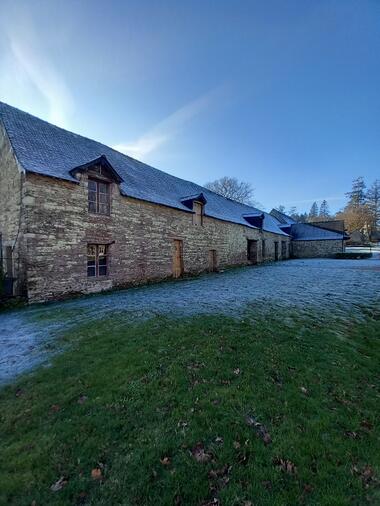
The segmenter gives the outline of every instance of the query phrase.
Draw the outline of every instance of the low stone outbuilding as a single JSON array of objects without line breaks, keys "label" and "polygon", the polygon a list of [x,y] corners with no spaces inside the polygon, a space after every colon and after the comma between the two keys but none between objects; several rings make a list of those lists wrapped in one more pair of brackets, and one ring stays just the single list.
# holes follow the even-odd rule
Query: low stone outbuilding
[{"label": "low stone outbuilding", "polygon": [[344,250],[344,243],[348,238],[345,232],[344,226],[344,222],[341,220],[326,221],[313,223],[299,223],[287,215],[272,208],[271,214],[280,222],[280,228],[288,233],[291,237],[291,257],[297,258],[331,257]]},{"label": "low stone outbuilding", "polygon": [[31,301],[43,301],[81,293],[91,293],[166,278],[217,270],[228,266],[260,263],[264,261],[288,259],[293,227],[284,227],[276,216],[222,197],[194,183],[180,179],[142,163],[100,143],[57,127],[8,105],[0,103],[0,262],[3,273],[3,289],[13,294],[24,295]]}]

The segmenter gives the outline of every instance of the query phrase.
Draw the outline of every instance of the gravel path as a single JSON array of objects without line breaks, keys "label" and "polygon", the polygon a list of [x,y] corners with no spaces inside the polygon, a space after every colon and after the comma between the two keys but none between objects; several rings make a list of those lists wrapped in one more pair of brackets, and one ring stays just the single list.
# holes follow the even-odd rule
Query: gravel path
[{"label": "gravel path", "polygon": [[168,315],[183,315],[217,313],[236,315],[245,311],[248,305],[260,311],[262,307],[295,307],[307,310],[331,310],[335,314],[343,316],[360,311],[359,306],[380,305],[380,255],[375,254],[373,258],[366,260],[342,260],[320,259],[293,260],[254,267],[245,267],[185,280],[173,281],[96,296],[90,296],[68,301],[32,306],[7,312],[0,313],[0,383],[8,382],[21,373],[41,363],[46,363],[54,348],[54,339],[77,324],[102,318],[113,313],[126,322],[159,314]]}]

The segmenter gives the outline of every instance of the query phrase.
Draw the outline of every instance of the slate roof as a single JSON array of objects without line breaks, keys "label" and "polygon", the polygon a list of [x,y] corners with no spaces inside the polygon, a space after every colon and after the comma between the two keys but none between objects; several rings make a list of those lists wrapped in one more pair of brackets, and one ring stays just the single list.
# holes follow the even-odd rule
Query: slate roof
[{"label": "slate roof", "polygon": [[281,212],[276,209],[272,209],[270,212],[270,214],[276,218],[282,225],[290,225],[296,223],[296,221],[289,216],[284,213]]},{"label": "slate roof", "polygon": [[272,209],[270,214],[278,220],[280,228],[289,233],[293,240],[298,241],[329,240],[341,240],[347,238],[346,233],[321,227],[319,224],[303,223],[299,223],[289,216],[281,212],[276,209]]},{"label": "slate roof", "polygon": [[302,241],[325,240],[342,240],[345,236],[345,234],[338,232],[331,231],[326,229],[320,228],[311,224],[301,223],[295,223],[291,225],[290,234],[295,241]]},{"label": "slate roof", "polygon": [[[103,144],[60,128],[6,104],[0,102],[0,119],[6,130],[18,162],[25,171],[79,183],[70,173],[73,169],[87,164],[94,159],[104,156],[122,180],[120,188],[123,195],[179,209],[190,212],[183,202],[186,197],[203,193],[207,201],[205,208],[205,215],[219,219],[244,225],[249,227],[256,228],[248,223],[243,216],[262,212],[257,209],[223,197],[194,183],[176,177],[138,161]],[[286,236],[288,235],[279,227],[279,220],[264,211],[263,230]]]}]

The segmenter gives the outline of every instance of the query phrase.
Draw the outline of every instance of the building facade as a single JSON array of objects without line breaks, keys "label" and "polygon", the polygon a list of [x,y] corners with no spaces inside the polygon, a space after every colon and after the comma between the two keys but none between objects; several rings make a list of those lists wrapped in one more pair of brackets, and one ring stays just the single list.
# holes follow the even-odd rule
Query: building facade
[{"label": "building facade", "polygon": [[61,129],[0,102],[0,225],[2,278],[8,282],[6,289],[14,295],[25,295],[31,303],[134,285],[146,282],[222,269],[229,266],[251,264],[290,258],[292,237],[275,216],[222,197],[193,183],[176,178],[115,151],[101,144]]}]

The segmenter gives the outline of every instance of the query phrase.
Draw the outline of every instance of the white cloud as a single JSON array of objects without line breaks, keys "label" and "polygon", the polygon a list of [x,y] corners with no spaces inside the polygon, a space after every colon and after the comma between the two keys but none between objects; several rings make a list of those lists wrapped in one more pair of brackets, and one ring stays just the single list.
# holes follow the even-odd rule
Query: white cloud
[{"label": "white cloud", "polygon": [[52,122],[61,126],[65,126],[67,119],[73,111],[73,100],[67,85],[55,66],[49,59],[43,43],[34,27],[32,18],[25,7],[17,9],[10,9],[8,17],[2,20],[1,27],[3,31],[2,39],[3,45],[1,57],[0,78],[0,87],[1,99],[21,108],[26,108],[31,112],[38,114],[42,112],[39,103],[43,102],[43,108],[47,113],[47,119]]},{"label": "white cloud", "polygon": [[142,159],[157,149],[165,143],[171,140],[183,127],[187,123],[209,107],[221,97],[226,87],[222,85],[188,103],[180,108],[160,122],[143,135],[131,142],[121,143],[113,146],[113,148],[124,153],[136,158]]}]

